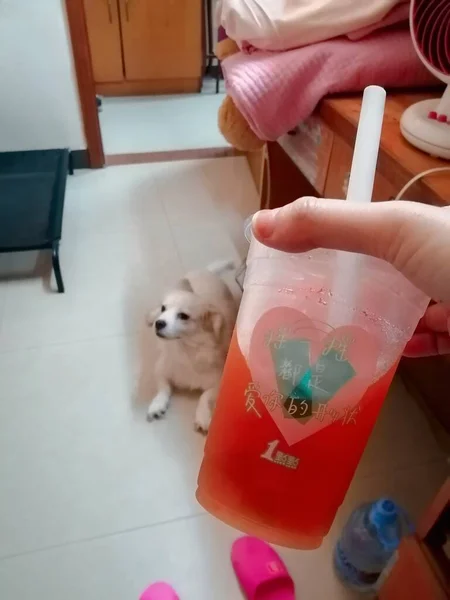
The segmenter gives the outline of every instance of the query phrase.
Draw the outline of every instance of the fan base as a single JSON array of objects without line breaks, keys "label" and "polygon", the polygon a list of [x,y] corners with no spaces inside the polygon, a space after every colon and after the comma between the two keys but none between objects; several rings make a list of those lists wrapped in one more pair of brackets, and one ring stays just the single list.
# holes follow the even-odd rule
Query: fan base
[{"label": "fan base", "polygon": [[436,111],[439,102],[438,98],[419,102],[409,107],[403,114],[400,121],[400,128],[402,133],[406,140],[416,147],[433,156],[445,159],[450,160],[450,122],[444,123],[433,119],[427,118],[430,112]]}]

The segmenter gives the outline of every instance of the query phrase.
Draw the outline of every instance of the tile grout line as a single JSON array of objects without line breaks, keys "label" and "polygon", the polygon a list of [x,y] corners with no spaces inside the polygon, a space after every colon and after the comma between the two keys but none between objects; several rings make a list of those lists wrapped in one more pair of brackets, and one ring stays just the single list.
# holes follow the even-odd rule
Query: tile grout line
[{"label": "tile grout line", "polygon": [[181,253],[173,230],[171,221],[169,216],[164,202],[160,198],[160,204],[167,222],[168,227],[171,239],[175,249],[178,260],[184,271],[185,265],[182,259]]},{"label": "tile grout line", "polygon": [[[160,526],[168,525],[183,521],[191,520],[208,516],[208,513],[203,511],[195,514],[176,517],[173,519],[167,519],[159,522],[151,523],[107,533],[101,535],[83,538],[78,539],[34,549],[23,552],[18,552],[0,556],[0,562],[11,560],[31,555],[82,544],[104,539],[135,532],[146,529],[151,529]],[[412,465],[396,468],[388,474],[393,475],[396,473],[430,465],[447,464],[448,460],[444,456],[438,459],[434,459]],[[361,481],[380,476],[381,470],[374,473],[354,478]]]},{"label": "tile grout line", "polygon": [[4,555],[0,555],[0,563],[35,554],[39,554],[42,553],[74,546],[118,536],[136,532],[146,529],[151,529],[155,527],[168,525],[183,521],[191,520],[208,516],[206,512],[201,512],[193,514],[177,517],[158,522],[143,525],[113,532],[106,533],[101,535],[83,538],[78,539],[42,547],[31,550]]},{"label": "tile grout line", "polygon": [[64,347],[77,344],[84,344],[92,342],[118,338],[134,337],[138,335],[139,331],[133,332],[124,332],[111,334],[107,334],[94,337],[81,338],[77,339],[57,342],[48,342],[38,345],[28,346],[6,349],[0,349],[0,356],[2,356],[22,352],[27,352],[40,350],[50,348]]},{"label": "tile grout line", "polygon": [[[177,255],[183,268],[186,269],[180,250],[178,246],[177,240],[173,231],[172,223],[169,215],[163,202],[161,202],[162,207],[168,223],[171,234],[172,240],[176,249]],[[214,201],[211,202],[212,213],[214,217],[214,222],[222,222],[223,218],[223,214],[221,216],[217,203]],[[242,260],[239,252],[237,248],[232,235],[228,228],[226,230],[226,236],[229,240],[232,248],[237,257]],[[240,156],[239,153],[232,158],[236,158]],[[207,163],[207,161],[203,161]]]}]

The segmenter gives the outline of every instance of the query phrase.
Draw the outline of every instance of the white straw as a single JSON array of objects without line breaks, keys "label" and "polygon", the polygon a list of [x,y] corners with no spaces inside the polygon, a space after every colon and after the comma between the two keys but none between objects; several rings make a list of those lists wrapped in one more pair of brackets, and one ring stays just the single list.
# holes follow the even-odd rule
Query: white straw
[{"label": "white straw", "polygon": [[[362,203],[371,203],[373,189],[383,121],[386,93],[384,89],[378,86],[369,86],[364,91],[353,156],[347,192],[347,202]],[[355,303],[358,272],[359,255],[341,252],[337,253],[336,269],[336,275],[332,290],[336,300],[330,306],[329,324],[335,327],[352,323],[351,310]]]},{"label": "white straw", "polygon": [[386,93],[382,87],[376,86],[369,86],[364,91],[354,150],[346,200],[350,202],[367,203],[371,202],[383,121]]}]

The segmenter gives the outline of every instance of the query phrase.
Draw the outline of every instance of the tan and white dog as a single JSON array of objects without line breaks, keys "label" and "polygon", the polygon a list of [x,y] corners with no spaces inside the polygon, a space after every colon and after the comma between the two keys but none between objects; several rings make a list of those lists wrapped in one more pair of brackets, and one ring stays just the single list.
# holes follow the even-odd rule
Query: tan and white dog
[{"label": "tan and white dog", "polygon": [[155,367],[155,375],[158,392],[149,405],[147,416],[149,421],[163,416],[168,408],[174,388],[201,391],[195,417],[195,428],[205,434],[208,430],[215,404],[220,381],[237,314],[237,302],[221,275],[236,267],[232,261],[213,264],[205,270],[192,272],[185,276],[172,291],[165,296],[162,306],[154,311],[148,319],[148,325],[153,327],[158,340],[159,354]]}]

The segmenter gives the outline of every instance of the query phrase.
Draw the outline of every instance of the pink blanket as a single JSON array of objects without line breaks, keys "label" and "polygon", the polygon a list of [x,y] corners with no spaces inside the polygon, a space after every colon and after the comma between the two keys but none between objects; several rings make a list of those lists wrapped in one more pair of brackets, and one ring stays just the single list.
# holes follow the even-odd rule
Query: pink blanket
[{"label": "pink blanket", "polygon": [[275,140],[311,115],[319,101],[328,94],[363,90],[367,85],[376,84],[389,88],[407,87],[436,84],[437,80],[424,67],[415,53],[408,30],[397,30],[376,33],[356,42],[343,37],[284,52],[266,52],[258,51],[248,55],[241,52],[225,59],[222,64],[227,91],[258,137],[265,140]]}]

